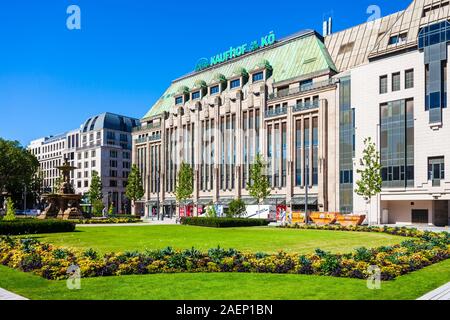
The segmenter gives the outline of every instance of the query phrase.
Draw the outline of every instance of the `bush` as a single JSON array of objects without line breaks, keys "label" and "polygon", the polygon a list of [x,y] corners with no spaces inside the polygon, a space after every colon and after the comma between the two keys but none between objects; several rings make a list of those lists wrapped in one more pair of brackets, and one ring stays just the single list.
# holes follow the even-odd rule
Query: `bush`
[{"label": "bush", "polygon": [[231,218],[236,217],[240,217],[245,214],[246,210],[246,206],[244,202],[240,199],[234,199],[229,205],[229,207],[227,211],[226,212],[227,217]]},{"label": "bush", "polygon": [[13,221],[16,219],[15,212],[14,204],[11,198],[7,198],[6,203],[7,208],[5,218],[4,216],[3,221]]},{"label": "bush", "polygon": [[75,223],[70,221],[56,220],[49,220],[27,219],[19,219],[14,221],[0,221],[0,235],[22,235],[31,234],[50,233],[73,232],[75,229]]},{"label": "bush", "polygon": [[269,224],[269,221],[264,219],[255,219],[233,218],[207,218],[185,217],[181,217],[181,224],[186,225],[200,226],[207,227],[221,228],[240,227],[266,226]]}]

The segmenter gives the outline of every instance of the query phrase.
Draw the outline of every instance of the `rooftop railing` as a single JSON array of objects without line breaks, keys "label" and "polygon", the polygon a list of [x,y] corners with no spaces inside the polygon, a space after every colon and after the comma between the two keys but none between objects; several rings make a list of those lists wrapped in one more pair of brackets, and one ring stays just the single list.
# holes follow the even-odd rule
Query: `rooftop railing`
[{"label": "rooftop railing", "polygon": [[293,95],[318,89],[333,85],[336,83],[336,79],[329,79],[324,81],[308,84],[303,85],[293,88],[286,89],[280,90],[275,93],[270,94],[269,96],[269,100],[271,100],[286,97]]}]

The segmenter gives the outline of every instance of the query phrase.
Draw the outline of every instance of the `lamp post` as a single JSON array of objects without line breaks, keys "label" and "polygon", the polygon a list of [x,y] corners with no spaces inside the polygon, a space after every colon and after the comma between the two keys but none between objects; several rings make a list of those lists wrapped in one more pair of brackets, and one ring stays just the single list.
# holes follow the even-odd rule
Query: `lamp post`
[{"label": "lamp post", "polygon": [[308,195],[309,187],[309,154],[306,154],[305,159],[306,174],[305,181],[305,222],[308,226],[309,222],[308,209],[308,205],[309,199],[308,200],[309,193]]},{"label": "lamp post", "polygon": [[[157,211],[158,219],[159,221],[160,211],[160,173],[158,170],[156,174],[157,182],[157,187],[156,185],[157,191]],[[161,215],[161,221],[165,220],[164,219],[164,215]]]}]

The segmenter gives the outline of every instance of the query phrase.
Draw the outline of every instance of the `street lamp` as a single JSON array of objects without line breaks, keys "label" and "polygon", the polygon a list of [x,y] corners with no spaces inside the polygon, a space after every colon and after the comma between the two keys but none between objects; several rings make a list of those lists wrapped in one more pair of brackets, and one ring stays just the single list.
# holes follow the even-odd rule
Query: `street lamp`
[{"label": "street lamp", "polygon": [[308,206],[309,198],[308,200],[309,182],[309,154],[306,154],[305,159],[306,174],[305,181],[305,222],[308,226],[309,223],[308,210]]}]

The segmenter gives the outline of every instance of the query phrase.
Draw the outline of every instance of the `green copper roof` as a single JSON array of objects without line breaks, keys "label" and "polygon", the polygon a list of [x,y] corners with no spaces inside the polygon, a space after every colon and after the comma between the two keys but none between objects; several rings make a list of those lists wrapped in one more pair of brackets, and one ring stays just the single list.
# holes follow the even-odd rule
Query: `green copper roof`
[{"label": "green copper roof", "polygon": [[218,74],[222,74],[226,77],[232,77],[237,69],[242,68],[250,72],[263,61],[265,60],[272,66],[273,70],[272,78],[277,82],[286,80],[330,69],[336,71],[336,68],[325,46],[315,32],[311,31],[299,36],[283,40],[268,48],[238,58],[212,68],[186,76],[174,81],[159,100],[158,100],[143,118],[146,118],[158,115],[169,110],[175,104],[174,96],[178,94],[181,87],[194,88],[196,83],[203,81],[208,84],[213,83]]}]

